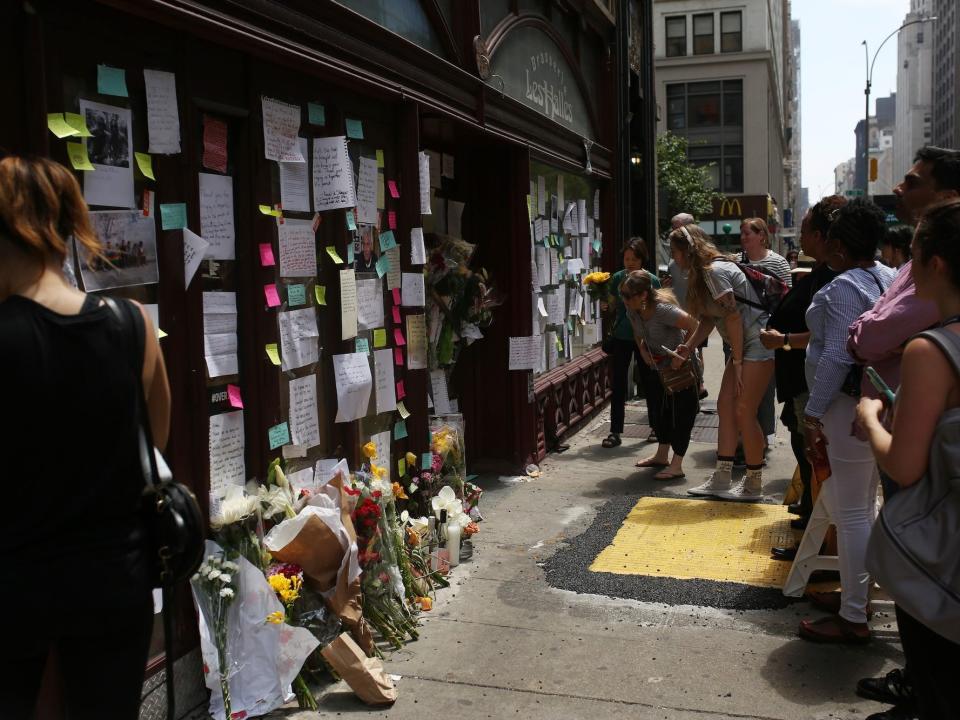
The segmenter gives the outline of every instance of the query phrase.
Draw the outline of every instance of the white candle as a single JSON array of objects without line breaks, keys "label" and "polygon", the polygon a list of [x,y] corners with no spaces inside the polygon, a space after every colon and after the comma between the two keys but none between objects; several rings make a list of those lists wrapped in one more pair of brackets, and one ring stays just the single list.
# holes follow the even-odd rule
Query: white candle
[{"label": "white candle", "polygon": [[449,554],[449,563],[451,567],[457,566],[459,562],[460,548],[460,541],[461,529],[459,523],[449,523],[446,527],[446,548]]}]

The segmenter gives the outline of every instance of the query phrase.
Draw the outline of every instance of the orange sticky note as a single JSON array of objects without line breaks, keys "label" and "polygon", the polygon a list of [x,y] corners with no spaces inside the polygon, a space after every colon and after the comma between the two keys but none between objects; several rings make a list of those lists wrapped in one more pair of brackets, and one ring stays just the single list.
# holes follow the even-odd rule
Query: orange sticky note
[{"label": "orange sticky note", "polygon": [[242,408],[244,407],[239,386],[228,384],[227,389],[228,397],[230,405],[235,408]]},{"label": "orange sticky note", "polygon": [[268,307],[278,307],[281,303],[277,289],[276,284],[269,284],[264,286],[264,291]]}]

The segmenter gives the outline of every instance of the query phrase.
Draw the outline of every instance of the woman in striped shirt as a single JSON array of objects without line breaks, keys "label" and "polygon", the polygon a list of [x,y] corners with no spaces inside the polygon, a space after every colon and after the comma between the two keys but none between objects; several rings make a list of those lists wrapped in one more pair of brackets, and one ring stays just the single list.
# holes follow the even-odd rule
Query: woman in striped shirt
[{"label": "woman in striped shirt", "polygon": [[815,621],[802,620],[799,631],[800,637],[821,642],[857,643],[870,641],[870,630],[866,623],[868,583],[864,583],[866,546],[874,516],[878,477],[874,458],[868,443],[853,436],[852,430],[860,384],[859,377],[848,378],[856,363],[847,350],[848,327],[863,313],[871,308],[897,275],[895,271],[874,261],[878,244],[885,232],[885,213],[873,203],[856,200],[836,211],[828,234],[825,259],[829,267],[842,273],[815,294],[805,316],[810,333],[805,365],[807,385],[810,391],[803,422],[808,457],[813,466],[828,460],[832,476],[823,484],[821,495],[830,516],[837,528],[841,587],[841,600],[838,614]]}]

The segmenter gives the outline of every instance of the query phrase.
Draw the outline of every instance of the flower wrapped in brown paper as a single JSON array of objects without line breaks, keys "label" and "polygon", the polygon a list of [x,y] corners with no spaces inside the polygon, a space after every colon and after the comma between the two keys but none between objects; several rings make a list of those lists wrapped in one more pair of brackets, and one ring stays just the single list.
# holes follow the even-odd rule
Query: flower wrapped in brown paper
[{"label": "flower wrapped in brown paper", "polygon": [[363,702],[374,705],[391,704],[397,699],[397,691],[391,679],[384,671],[381,661],[377,658],[366,657],[358,645],[346,634],[341,634],[338,638],[321,650],[323,657]]}]

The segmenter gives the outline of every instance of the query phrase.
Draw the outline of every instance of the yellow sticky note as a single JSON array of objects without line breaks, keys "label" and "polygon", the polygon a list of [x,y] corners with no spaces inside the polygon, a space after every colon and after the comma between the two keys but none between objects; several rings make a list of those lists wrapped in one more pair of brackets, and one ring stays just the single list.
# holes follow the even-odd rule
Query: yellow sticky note
[{"label": "yellow sticky note", "polygon": [[152,180],[156,180],[152,166],[152,157],[147,153],[135,152],[135,159],[140,170],[144,176]]},{"label": "yellow sticky note", "polygon": [[270,343],[265,346],[266,353],[273,365],[277,366],[281,365],[278,348],[276,343]]},{"label": "yellow sticky note", "polygon": [[71,127],[64,119],[63,113],[48,113],[48,128],[56,137],[61,139],[67,137],[78,135],[76,128]]},{"label": "yellow sticky note", "polygon": [[84,116],[80,114],[65,112],[64,117],[67,125],[74,129],[79,137],[92,137],[92,133],[88,129]]},{"label": "yellow sticky note", "polygon": [[325,296],[326,292],[326,286],[316,285],[315,288],[315,292],[316,300],[318,305],[326,305],[326,300]]},{"label": "yellow sticky note", "polygon": [[398,473],[400,477],[406,476],[406,462],[405,458],[400,458],[398,461]]},{"label": "yellow sticky note", "polygon": [[85,141],[67,142],[66,147],[70,161],[74,169],[86,171],[94,171],[95,169],[91,163],[89,158]]},{"label": "yellow sticky note", "polygon": [[405,420],[410,417],[410,412],[405,406],[404,402],[401,401],[397,403],[397,409],[403,419]]},{"label": "yellow sticky note", "polygon": [[167,333],[158,327],[157,330],[157,336],[159,340],[168,336],[168,333]]},{"label": "yellow sticky note", "polygon": [[376,155],[377,167],[382,169],[385,165],[384,156],[384,151],[381,149],[376,149]]},{"label": "yellow sticky note", "polygon": [[381,348],[386,346],[387,339],[386,332],[385,328],[378,328],[374,330],[374,348]]},{"label": "yellow sticky note", "polygon": [[259,210],[262,214],[275,217],[281,217],[282,215],[281,211],[275,209],[268,205],[263,204],[259,204]]},{"label": "yellow sticky note", "polygon": [[332,260],[337,264],[343,264],[343,260],[339,255],[335,246],[326,246],[326,251]]}]

